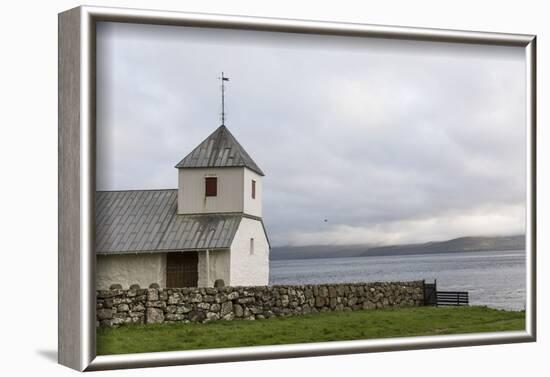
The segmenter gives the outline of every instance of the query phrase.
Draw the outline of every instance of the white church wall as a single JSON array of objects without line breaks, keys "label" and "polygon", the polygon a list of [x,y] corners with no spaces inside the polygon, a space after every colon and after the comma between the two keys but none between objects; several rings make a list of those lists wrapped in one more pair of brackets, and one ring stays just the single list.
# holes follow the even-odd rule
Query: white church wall
[{"label": "white church wall", "polygon": [[209,252],[209,268],[210,271],[208,279],[206,256],[206,251],[200,251],[198,254],[198,287],[214,287],[214,282],[218,279],[222,279],[226,285],[229,285],[230,277],[230,254],[229,250],[213,250]]},{"label": "white church wall", "polygon": [[[237,168],[207,168],[179,169],[178,174],[178,214],[184,214],[210,213],[231,212],[243,212],[243,168],[235,167]],[[205,177],[217,177],[217,196],[213,197],[205,197]]]},{"label": "white church wall", "polygon": [[[249,169],[245,168],[244,171],[244,212],[253,216],[262,217],[262,176]],[[252,183],[253,179],[256,183],[255,198],[252,198]]]},{"label": "white church wall", "polygon": [[139,284],[141,288],[148,288],[150,284],[156,283],[165,288],[166,282],[166,255],[163,253],[146,253],[144,254],[104,255],[97,255],[96,274],[96,285],[97,289],[108,289],[113,284],[121,284],[123,289],[128,289],[131,284]]},{"label": "white church wall", "polygon": [[[261,222],[250,218],[243,218],[237,231],[231,247],[230,264],[230,281],[229,285],[236,286],[268,285],[269,279],[269,245]],[[252,254],[250,250],[250,239],[254,238],[254,249]]]}]

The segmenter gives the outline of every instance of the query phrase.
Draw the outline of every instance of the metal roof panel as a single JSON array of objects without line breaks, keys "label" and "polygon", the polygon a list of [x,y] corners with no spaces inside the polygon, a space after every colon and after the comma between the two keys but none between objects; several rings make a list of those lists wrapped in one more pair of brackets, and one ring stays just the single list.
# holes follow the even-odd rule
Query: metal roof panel
[{"label": "metal roof panel", "polygon": [[176,168],[193,168],[216,167],[246,167],[263,176],[264,174],[258,166],[230,132],[225,125],[223,125],[218,128],[176,165]]},{"label": "metal roof panel", "polygon": [[99,191],[96,195],[96,254],[111,254],[149,252],[158,252],[176,250],[181,251],[203,249],[219,249],[230,248],[230,247],[243,214],[215,214],[177,215],[177,189],[168,190]]}]

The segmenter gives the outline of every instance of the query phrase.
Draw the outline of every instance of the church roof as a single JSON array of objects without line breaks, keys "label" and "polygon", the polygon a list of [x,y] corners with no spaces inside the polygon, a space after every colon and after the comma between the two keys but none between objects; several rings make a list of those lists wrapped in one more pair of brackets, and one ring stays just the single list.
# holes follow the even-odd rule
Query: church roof
[{"label": "church roof", "polygon": [[246,167],[255,172],[263,176],[263,172],[225,126],[222,125],[209,136],[190,153],[177,164],[175,168],[194,168],[217,167]]},{"label": "church roof", "polygon": [[101,191],[96,193],[96,254],[116,254],[150,252],[187,251],[205,249],[226,249],[230,247],[242,218],[244,214],[215,214],[177,215],[177,189],[164,190]]}]

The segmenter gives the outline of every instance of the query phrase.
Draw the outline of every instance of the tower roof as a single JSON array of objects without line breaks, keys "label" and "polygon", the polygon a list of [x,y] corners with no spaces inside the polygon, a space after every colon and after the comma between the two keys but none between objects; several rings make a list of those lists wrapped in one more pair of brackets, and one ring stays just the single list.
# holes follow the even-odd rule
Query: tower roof
[{"label": "tower roof", "polygon": [[230,132],[225,125],[221,125],[190,153],[179,162],[175,167],[180,168],[237,167],[246,167],[255,172],[263,176],[265,175],[258,166]]}]

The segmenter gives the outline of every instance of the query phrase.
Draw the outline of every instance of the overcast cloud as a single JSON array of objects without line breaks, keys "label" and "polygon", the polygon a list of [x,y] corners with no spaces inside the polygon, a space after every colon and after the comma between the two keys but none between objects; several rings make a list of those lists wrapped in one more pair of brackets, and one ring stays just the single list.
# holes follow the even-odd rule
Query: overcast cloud
[{"label": "overcast cloud", "polygon": [[220,124],[220,71],[230,77],[226,98],[227,126],[264,172],[264,218],[272,245],[351,244],[361,243],[384,244],[441,240],[467,235],[498,235],[525,233],[525,100],[525,62],[522,48],[477,46],[423,42],[384,40],[124,24],[103,23],[98,26],[98,190],[177,188],[176,164]]}]

